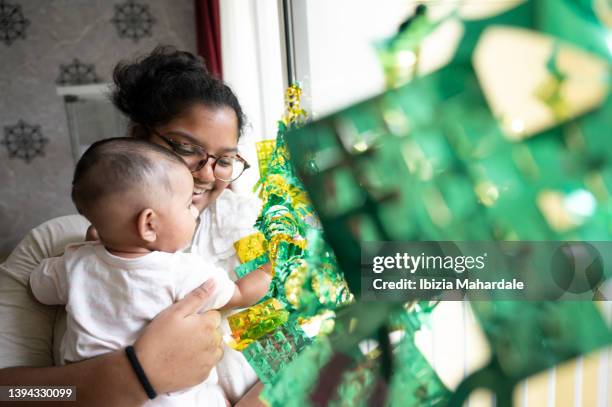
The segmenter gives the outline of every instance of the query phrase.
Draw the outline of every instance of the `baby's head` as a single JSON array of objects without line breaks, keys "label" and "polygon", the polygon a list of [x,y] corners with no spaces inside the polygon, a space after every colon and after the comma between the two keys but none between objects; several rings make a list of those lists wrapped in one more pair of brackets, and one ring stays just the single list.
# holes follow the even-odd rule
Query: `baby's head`
[{"label": "baby's head", "polygon": [[72,198],[79,212],[89,220],[96,229],[102,243],[111,250],[122,252],[140,252],[144,249],[155,251],[174,252],[188,245],[194,233],[198,212],[192,205],[193,179],[186,165],[178,156],[158,145],[145,141],[132,138],[114,138],[96,142],[86,151],[77,164],[73,181]]}]

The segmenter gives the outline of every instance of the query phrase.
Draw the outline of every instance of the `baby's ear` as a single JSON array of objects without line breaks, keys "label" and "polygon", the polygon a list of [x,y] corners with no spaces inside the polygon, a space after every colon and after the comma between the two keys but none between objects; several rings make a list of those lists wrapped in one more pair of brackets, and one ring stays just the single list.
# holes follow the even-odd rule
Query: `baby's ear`
[{"label": "baby's ear", "polygon": [[140,238],[147,242],[152,243],[156,241],[157,237],[157,216],[154,210],[150,208],[148,208],[141,211],[138,216],[137,221],[137,225],[138,231]]}]

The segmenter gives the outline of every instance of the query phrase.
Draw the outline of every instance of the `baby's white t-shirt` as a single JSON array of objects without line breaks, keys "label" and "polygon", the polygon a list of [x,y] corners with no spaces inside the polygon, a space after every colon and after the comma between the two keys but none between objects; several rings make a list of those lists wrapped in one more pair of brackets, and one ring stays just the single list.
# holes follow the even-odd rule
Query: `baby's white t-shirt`
[{"label": "baby's white t-shirt", "polygon": [[[216,279],[216,290],[202,310],[217,309],[225,305],[232,297],[235,287],[225,271],[208,262],[197,254],[153,252],[139,258],[127,259],[112,255],[98,242],[86,242],[67,246],[63,256],[46,259],[30,274],[30,283],[33,294],[41,302],[48,305],[66,304],[67,318],[67,328],[60,347],[61,363],[74,362],[104,354],[133,344],[147,324],[159,313],[210,278]],[[225,406],[223,394],[218,385],[216,371],[212,371],[207,380],[201,384],[175,395],[158,397],[153,401],[155,405],[196,405],[200,404]]]}]

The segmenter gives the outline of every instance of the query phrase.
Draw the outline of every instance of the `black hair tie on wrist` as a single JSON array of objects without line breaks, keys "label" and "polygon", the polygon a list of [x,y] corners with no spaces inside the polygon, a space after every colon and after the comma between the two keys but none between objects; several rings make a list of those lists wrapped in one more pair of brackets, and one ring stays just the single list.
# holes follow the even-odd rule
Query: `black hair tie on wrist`
[{"label": "black hair tie on wrist", "polygon": [[133,370],[138,378],[146,393],[149,399],[154,399],[157,395],[151,384],[148,379],[137,357],[133,346],[128,346],[125,348],[125,352],[128,359]]}]

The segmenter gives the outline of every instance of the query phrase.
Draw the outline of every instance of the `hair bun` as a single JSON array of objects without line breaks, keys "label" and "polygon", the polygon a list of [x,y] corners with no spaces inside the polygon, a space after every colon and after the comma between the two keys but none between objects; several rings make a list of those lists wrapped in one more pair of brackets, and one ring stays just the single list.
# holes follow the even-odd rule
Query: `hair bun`
[{"label": "hair bun", "polygon": [[167,102],[182,93],[177,85],[199,78],[207,78],[209,74],[201,58],[185,51],[179,51],[171,46],[158,46],[150,54],[143,58],[134,62],[125,60],[118,63],[113,72],[114,90],[111,97],[115,106],[135,123],[146,127],[153,126],[171,119],[176,113]]},{"label": "hair bun", "polygon": [[135,61],[122,61],[118,63],[113,72],[114,90],[111,97],[114,105],[130,119],[133,125],[142,129],[152,128],[169,122],[177,117],[188,107],[195,103],[199,103],[216,108],[227,107],[233,109],[238,119],[238,134],[240,134],[244,121],[242,110],[236,97],[229,87],[209,73],[202,58],[186,51],[180,51],[171,46],[159,46],[145,57]]}]

